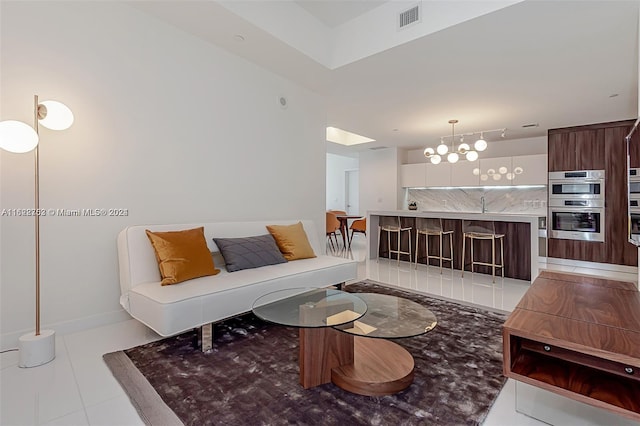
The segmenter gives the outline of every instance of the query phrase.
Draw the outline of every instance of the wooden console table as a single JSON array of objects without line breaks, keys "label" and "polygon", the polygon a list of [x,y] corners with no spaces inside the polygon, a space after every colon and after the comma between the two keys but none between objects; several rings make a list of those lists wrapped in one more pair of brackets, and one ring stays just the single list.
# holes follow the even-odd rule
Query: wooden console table
[{"label": "wooden console table", "polygon": [[504,376],[595,406],[603,408],[635,420],[640,420],[640,294],[634,283],[616,281],[580,275],[543,271],[529,289],[503,326],[504,352]]}]

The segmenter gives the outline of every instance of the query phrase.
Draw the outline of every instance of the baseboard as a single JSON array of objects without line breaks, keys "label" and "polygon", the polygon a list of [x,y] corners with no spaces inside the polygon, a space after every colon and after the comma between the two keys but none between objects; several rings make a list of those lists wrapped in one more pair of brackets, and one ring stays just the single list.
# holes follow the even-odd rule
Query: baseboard
[{"label": "baseboard", "polygon": [[[52,324],[43,324],[41,329],[53,329],[58,336],[73,333],[120,322],[128,320],[132,318],[125,310],[121,309],[120,310],[81,318]],[[33,331],[33,329],[26,329],[0,335],[0,350],[4,350],[17,348],[19,337],[25,334]]]},{"label": "baseboard", "polygon": [[617,272],[621,272],[635,274],[639,273],[637,267],[622,265],[602,263],[583,261],[569,259],[565,259],[555,258],[548,257],[546,263],[584,268],[596,269]]}]

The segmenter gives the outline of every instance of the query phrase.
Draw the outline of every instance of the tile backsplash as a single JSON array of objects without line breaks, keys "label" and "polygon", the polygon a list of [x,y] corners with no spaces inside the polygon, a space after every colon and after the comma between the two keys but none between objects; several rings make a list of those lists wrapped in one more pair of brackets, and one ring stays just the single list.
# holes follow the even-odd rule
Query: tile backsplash
[{"label": "tile backsplash", "polygon": [[499,213],[529,214],[543,216],[547,216],[547,187],[537,187],[533,188],[525,187],[500,187],[490,188],[484,187],[482,188],[443,188],[407,189],[405,204],[403,208],[407,208],[408,202],[415,201],[420,211],[428,211],[475,212],[481,212],[481,196],[485,198],[486,212]]}]

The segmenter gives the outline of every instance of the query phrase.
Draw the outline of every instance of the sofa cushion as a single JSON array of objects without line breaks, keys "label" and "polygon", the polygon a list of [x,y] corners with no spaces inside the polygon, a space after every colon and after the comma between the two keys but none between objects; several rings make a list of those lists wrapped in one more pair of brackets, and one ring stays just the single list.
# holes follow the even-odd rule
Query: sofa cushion
[{"label": "sofa cushion", "polygon": [[271,233],[259,236],[238,238],[214,238],[215,243],[219,249],[224,259],[227,271],[231,272],[287,262],[280,251]]},{"label": "sofa cushion", "polygon": [[269,232],[274,238],[280,250],[285,258],[290,261],[300,259],[312,258],[316,257],[303,226],[301,222],[290,225],[267,225],[266,227]]},{"label": "sofa cushion", "polygon": [[205,240],[203,227],[179,231],[157,232],[145,231],[153,247],[162,279],[161,286],[175,284],[195,278],[219,274],[220,270],[215,268],[214,262]]}]

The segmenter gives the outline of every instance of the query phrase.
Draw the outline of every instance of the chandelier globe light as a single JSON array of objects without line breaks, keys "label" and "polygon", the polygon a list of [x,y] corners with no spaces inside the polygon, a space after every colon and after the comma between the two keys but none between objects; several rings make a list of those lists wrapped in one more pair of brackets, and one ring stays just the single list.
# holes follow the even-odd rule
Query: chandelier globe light
[{"label": "chandelier globe light", "polygon": [[475,151],[468,151],[466,154],[466,159],[469,161],[475,161],[477,160],[479,156],[477,152]]},{"label": "chandelier globe light", "polygon": [[487,149],[487,143],[484,139],[483,132],[480,133],[480,138],[474,143],[474,147],[477,151],[481,152]]},{"label": "chandelier globe light", "polygon": [[[455,124],[459,123],[455,118],[447,122],[452,125],[452,132],[451,136],[440,136],[440,143],[435,150],[430,147],[425,148],[423,152],[424,156],[431,161],[432,164],[439,164],[445,156],[449,163],[455,163],[464,157],[467,161],[476,161],[479,157],[478,153],[486,150],[488,145],[484,137],[484,133],[497,132],[501,132],[501,138],[505,137],[506,128],[478,131],[467,133],[455,134]],[[478,133],[481,137],[474,142],[473,147],[464,142],[464,137],[474,135]],[[451,137],[450,148],[445,141],[445,138]],[[454,145],[457,136],[460,143],[456,149]]]},{"label": "chandelier globe light", "polygon": [[441,138],[440,145],[438,145],[436,150],[438,154],[442,156],[443,155],[447,154],[448,150],[448,146],[444,143],[443,138],[442,136]]}]

